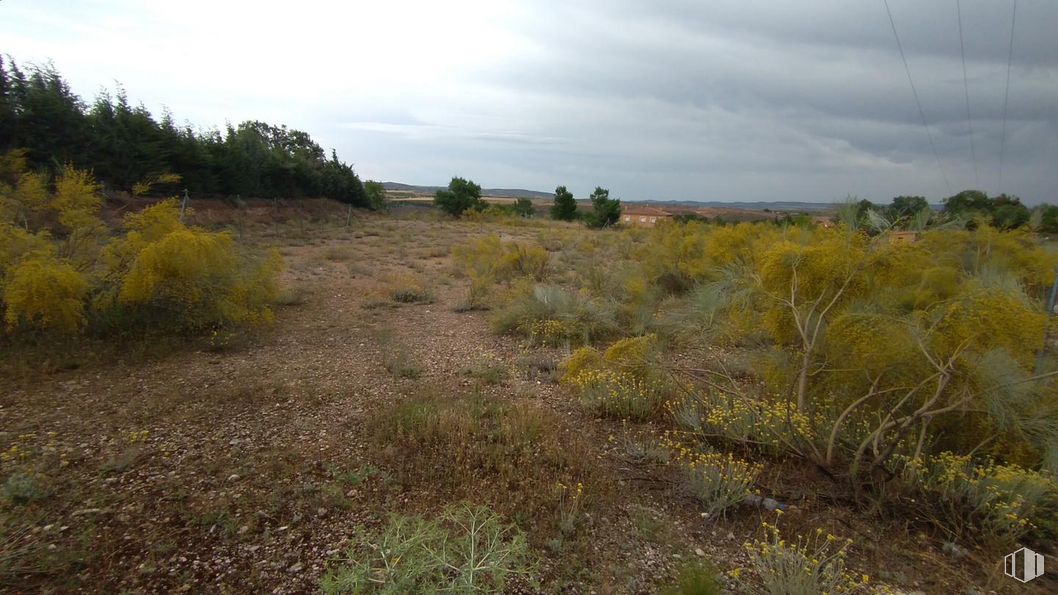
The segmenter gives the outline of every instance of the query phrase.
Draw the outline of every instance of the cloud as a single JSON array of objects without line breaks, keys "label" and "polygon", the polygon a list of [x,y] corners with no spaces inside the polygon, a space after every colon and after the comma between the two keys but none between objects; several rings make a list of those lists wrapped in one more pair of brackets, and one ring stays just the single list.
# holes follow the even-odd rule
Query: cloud
[{"label": "cloud", "polygon": [[1030,202],[1053,200],[1058,175],[1058,57],[1052,37],[1058,25],[1058,2],[1023,0],[1019,3],[1007,122],[1003,189],[996,189],[1011,15],[1008,2],[963,0],[962,6],[977,172],[971,156],[954,4],[889,0],[941,161],[938,167],[910,93],[883,4],[832,0],[751,2],[731,0],[646,3],[624,0],[394,2],[335,4],[321,1],[244,3],[196,0],[179,3],[37,1],[0,4],[0,30],[7,52],[20,61],[52,59],[79,92],[88,96],[116,79],[154,111],[167,104],[177,116],[207,127],[249,118],[280,122],[308,131],[370,178],[436,184],[458,173],[487,186],[550,188],[562,183],[581,196],[598,184],[627,199],[834,200],[851,193],[882,201],[898,194],[924,194],[937,199],[981,182],[983,189],[1016,193]]}]

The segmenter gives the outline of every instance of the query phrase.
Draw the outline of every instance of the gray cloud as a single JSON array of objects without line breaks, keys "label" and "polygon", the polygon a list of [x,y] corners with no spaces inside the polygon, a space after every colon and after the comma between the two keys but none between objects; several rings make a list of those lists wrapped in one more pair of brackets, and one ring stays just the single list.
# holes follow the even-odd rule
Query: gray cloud
[{"label": "gray cloud", "polygon": [[582,196],[599,183],[625,199],[836,200],[850,193],[882,201],[907,192],[939,198],[967,187],[1015,193],[1030,202],[1055,201],[1058,182],[1058,3],[1048,0],[1020,0],[1007,122],[1003,188],[996,189],[1011,8],[1009,0],[962,1],[977,172],[971,159],[954,2],[889,1],[950,187],[945,186],[919,118],[881,1],[815,0],[776,2],[670,0],[660,4],[629,0],[503,1],[456,0],[443,4],[407,2],[341,8],[311,0],[294,12],[287,4],[262,2],[251,12],[220,1],[170,8],[100,2],[68,10],[65,3],[42,0],[31,9],[4,2],[14,18],[0,20],[0,34],[12,41],[3,50],[22,60],[51,59],[88,96],[102,84],[116,78],[153,110],[165,102],[177,116],[208,126],[245,118],[267,119],[307,130],[371,178],[435,185],[460,174],[488,186],[550,188],[563,183]]}]

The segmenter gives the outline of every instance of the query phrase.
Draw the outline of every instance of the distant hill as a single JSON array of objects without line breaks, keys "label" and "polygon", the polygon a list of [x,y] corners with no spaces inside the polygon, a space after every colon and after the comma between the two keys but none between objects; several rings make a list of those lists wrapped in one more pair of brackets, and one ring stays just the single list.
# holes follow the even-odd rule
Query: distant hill
[{"label": "distant hill", "polygon": [[[547,192],[522,189],[482,188],[482,196],[538,199],[553,198],[553,193]],[[395,182],[384,182],[383,185],[386,190],[409,192],[420,194],[432,194],[445,187],[439,186],[424,186],[412,185]]]}]

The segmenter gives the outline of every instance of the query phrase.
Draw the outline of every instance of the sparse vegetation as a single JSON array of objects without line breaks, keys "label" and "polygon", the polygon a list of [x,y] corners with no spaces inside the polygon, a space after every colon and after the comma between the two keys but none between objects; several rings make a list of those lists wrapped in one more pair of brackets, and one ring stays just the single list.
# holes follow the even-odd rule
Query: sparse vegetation
[{"label": "sparse vegetation", "polygon": [[458,505],[447,509],[435,520],[413,517],[391,516],[386,527],[378,533],[358,536],[355,546],[347,552],[344,565],[330,571],[321,581],[321,589],[326,594],[367,593],[401,594],[414,592],[501,593],[512,577],[528,577],[531,572],[531,562],[526,540],[516,528],[506,524],[492,511],[483,507]]},{"label": "sparse vegetation", "polygon": [[[54,353],[8,333],[0,347],[48,362],[33,370],[4,365],[4,411],[19,411],[13,432],[34,434],[3,467],[0,515],[19,560],[3,581],[34,585],[75,584],[87,590],[170,590],[235,576],[252,587],[355,592],[454,584],[455,570],[440,574],[422,544],[461,539],[459,527],[440,512],[455,503],[490,514],[533,564],[513,564],[504,587],[519,590],[539,579],[542,591],[659,591],[694,592],[911,587],[945,591],[988,581],[979,559],[1053,538],[1056,501],[1048,435],[1053,397],[1053,354],[1044,350],[1042,300],[1056,256],[1024,231],[927,229],[916,243],[898,244],[879,233],[806,225],[666,223],[654,229],[587,230],[563,224],[366,217],[350,227],[340,209],[328,220],[242,228],[239,246],[251,253],[279,238],[289,265],[282,278],[276,329],[228,341],[236,322],[210,328],[190,351],[169,331],[135,353],[97,345],[99,284],[121,282],[105,280],[70,256],[55,257],[88,282],[79,329],[96,355]],[[99,236],[95,266],[117,262],[134,230],[143,240],[179,211],[164,205],[112,237]],[[748,534],[747,519],[784,509],[784,527],[810,535],[802,540]],[[915,552],[934,557],[934,550],[971,553],[942,557],[956,572],[922,576]],[[869,541],[844,546],[812,531],[838,521]],[[192,294],[195,283],[159,285],[157,300]],[[128,560],[136,569],[83,562],[93,556]],[[209,565],[223,547],[235,575]],[[82,254],[55,235],[51,254]],[[205,299],[190,316],[210,320],[200,309],[228,308]],[[13,246],[41,241],[13,231]],[[374,528],[360,536],[349,519]],[[105,328],[136,328],[118,318]],[[19,440],[0,434],[6,451]],[[744,540],[757,550],[737,553]]]}]

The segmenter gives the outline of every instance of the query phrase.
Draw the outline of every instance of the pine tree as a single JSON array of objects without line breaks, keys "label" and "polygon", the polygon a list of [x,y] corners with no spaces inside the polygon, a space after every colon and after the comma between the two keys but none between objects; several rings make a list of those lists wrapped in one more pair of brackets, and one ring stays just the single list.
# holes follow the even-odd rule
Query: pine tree
[{"label": "pine tree", "polygon": [[555,188],[554,203],[550,213],[555,220],[571,221],[577,217],[577,205],[572,193],[567,190],[565,186],[559,186]]}]

